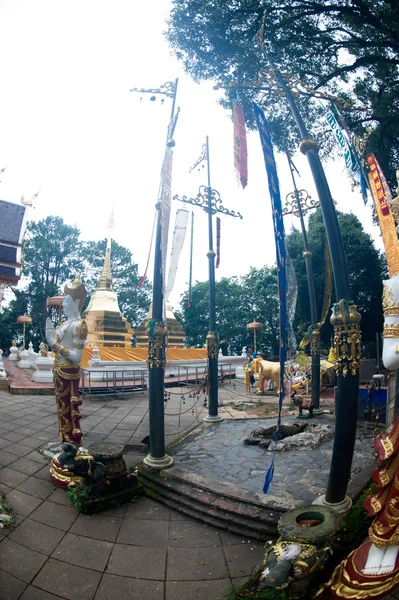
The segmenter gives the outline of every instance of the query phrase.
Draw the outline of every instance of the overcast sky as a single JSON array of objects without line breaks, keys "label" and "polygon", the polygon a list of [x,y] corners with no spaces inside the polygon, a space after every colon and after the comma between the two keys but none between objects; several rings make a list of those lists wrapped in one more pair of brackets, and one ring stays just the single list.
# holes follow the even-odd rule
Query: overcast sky
[{"label": "overcast sky", "polygon": [[[205,171],[188,173],[199,154],[206,135],[210,137],[211,185],[218,190],[228,208],[242,213],[244,220],[222,217],[221,232],[221,260],[216,279],[245,274],[251,266],[259,267],[275,263],[272,217],[266,177],[258,134],[250,132],[248,142],[249,183],[244,191],[239,187],[233,165],[233,130],[230,113],[216,104],[222,92],[213,90],[213,83],[196,84],[184,74],[180,65],[171,54],[163,34],[170,4],[167,0],[139,2],[131,0],[0,0],[0,53],[2,60],[0,83],[0,168],[8,166],[0,182],[0,199],[18,203],[22,195],[27,199],[41,190],[30,216],[35,221],[54,214],[79,227],[83,240],[105,238],[108,219],[113,205],[115,222],[114,239],[131,250],[142,275],[147,258],[171,102],[150,101],[148,96],[128,92],[133,87],[159,87],[162,83],[179,78],[177,104],[181,110],[175,136],[172,194],[195,196],[200,184],[206,185]],[[359,192],[352,192],[342,160],[327,165],[327,178],[340,210],[354,212],[381,246],[377,228],[372,225],[370,206],[365,208]],[[208,262],[206,256],[208,248],[207,215],[196,208],[193,280],[207,280]],[[189,274],[189,239],[188,235],[170,302],[176,307],[187,285]],[[316,197],[306,158],[299,154],[294,160],[301,176],[297,184]],[[278,156],[278,168],[282,198],[292,190],[292,184],[285,157]],[[180,206],[174,206],[170,227],[173,232],[174,212]],[[293,222],[286,220],[286,232]],[[152,264],[148,273],[152,280]]]}]

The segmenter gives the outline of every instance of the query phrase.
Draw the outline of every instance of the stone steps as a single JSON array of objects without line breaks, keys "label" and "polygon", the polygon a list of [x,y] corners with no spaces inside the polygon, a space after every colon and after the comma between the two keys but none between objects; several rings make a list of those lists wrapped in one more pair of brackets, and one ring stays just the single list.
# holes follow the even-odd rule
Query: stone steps
[{"label": "stone steps", "polygon": [[[231,485],[212,483],[212,487],[207,479],[175,467],[159,472],[141,467],[139,471],[139,479],[146,491],[146,495],[186,515],[202,522],[241,536],[246,539],[255,539],[263,541],[278,537],[277,528],[277,523],[280,517],[289,507],[277,507],[274,497],[267,504],[256,494],[247,494]],[[237,493],[244,497],[239,498]]]}]

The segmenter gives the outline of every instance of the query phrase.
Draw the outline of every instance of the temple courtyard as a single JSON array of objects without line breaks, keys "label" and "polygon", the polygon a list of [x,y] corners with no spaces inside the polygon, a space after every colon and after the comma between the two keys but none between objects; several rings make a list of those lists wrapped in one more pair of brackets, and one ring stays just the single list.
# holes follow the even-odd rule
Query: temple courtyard
[{"label": "temple courtyard", "polygon": [[[54,397],[44,395],[16,395],[0,390],[0,490],[10,506],[16,523],[14,528],[0,530],[0,600],[50,600],[54,599],[107,600],[124,598],[142,600],[223,600],[234,585],[238,588],[246,582],[263,557],[262,536],[239,534],[234,522],[230,526],[209,518],[201,521],[147,497],[91,516],[80,514],[65,497],[65,492],[52,484],[49,473],[49,463],[38,450],[43,444],[57,439],[58,425]],[[328,477],[332,440],[316,449],[277,453],[274,480],[267,496],[262,493],[263,480],[270,463],[271,453],[257,446],[245,446],[243,441],[256,426],[276,424],[276,396],[262,397],[263,404],[251,393],[254,408],[236,407],[245,395],[242,382],[225,382],[220,392],[222,422],[216,425],[202,424],[207,411],[202,394],[195,389],[168,388],[165,410],[165,432],[168,453],[174,456],[175,464],[170,471],[178,478],[200,485],[213,515],[216,495],[222,493],[231,503],[235,500],[253,511],[263,505],[269,509],[272,505],[283,511],[294,505],[308,503],[324,491]],[[112,441],[125,445],[124,457],[129,468],[140,463],[148,451],[142,440],[148,435],[148,397],[146,391],[116,396],[86,396],[82,406],[82,427],[85,442]],[[375,464],[372,443],[373,429],[359,428],[348,494],[355,495]],[[296,415],[287,405],[283,423],[297,422]],[[321,407],[327,411],[334,406],[330,393],[321,400]],[[334,417],[327,412],[317,420],[334,426]]]}]

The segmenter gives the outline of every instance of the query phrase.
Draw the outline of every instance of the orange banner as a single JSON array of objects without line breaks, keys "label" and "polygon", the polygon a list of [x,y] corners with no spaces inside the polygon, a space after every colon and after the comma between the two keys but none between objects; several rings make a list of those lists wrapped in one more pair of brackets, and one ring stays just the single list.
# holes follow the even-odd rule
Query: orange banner
[{"label": "orange banner", "polygon": [[[128,348],[106,347],[99,347],[99,352],[101,360],[106,361],[120,361],[124,362],[129,361],[146,361],[148,357],[148,348]],[[206,348],[172,348],[168,347],[168,361],[173,360],[183,360],[206,359],[207,355],[207,351]],[[92,347],[86,346],[83,351],[81,364],[83,368],[88,366],[88,362],[92,357]]]},{"label": "orange banner", "polygon": [[392,198],[388,185],[380,167],[374,155],[370,154],[367,159],[370,170],[368,174],[370,187],[376,208],[378,218],[384,245],[390,278],[399,273],[399,251],[398,236],[394,219],[389,209],[388,203]]}]

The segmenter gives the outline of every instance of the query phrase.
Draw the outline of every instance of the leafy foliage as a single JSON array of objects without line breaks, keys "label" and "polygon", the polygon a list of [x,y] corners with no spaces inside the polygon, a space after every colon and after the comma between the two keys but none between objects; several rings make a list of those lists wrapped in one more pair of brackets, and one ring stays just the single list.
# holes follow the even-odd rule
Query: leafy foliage
[{"label": "leafy foliage", "polygon": [[[237,95],[244,105],[248,124],[253,126],[253,117],[249,102],[255,97],[267,113],[275,143],[282,148],[284,140],[293,148],[298,140],[297,130],[285,102],[281,101],[280,90],[270,81],[270,75],[263,80],[261,92],[254,90],[249,83],[258,81],[258,72],[262,69],[272,69],[272,62],[278,66],[288,80],[293,75],[303,81],[297,100],[305,120],[312,125],[312,136],[318,136],[325,153],[329,152],[332,141],[325,138],[326,124],[318,119],[322,110],[317,102],[309,101],[316,92],[338,96],[347,103],[341,107],[350,129],[359,135],[372,125],[373,132],[369,140],[368,150],[375,152],[385,174],[393,186],[395,169],[399,158],[399,69],[399,4],[391,0],[331,0],[327,3],[320,0],[266,0],[235,0],[229,3],[222,0],[174,0],[166,36],[177,57],[183,62],[185,70],[197,81],[204,79],[218,79],[227,89],[222,104],[228,109]],[[257,40],[265,8],[267,12],[264,33],[264,53]]]},{"label": "leafy foliage", "polygon": [[[80,241],[80,232],[76,227],[65,224],[62,218],[50,216],[41,221],[28,223],[24,249],[24,276],[28,278],[27,286],[13,289],[15,297],[10,303],[0,311],[0,347],[5,350],[9,348],[13,337],[21,341],[22,328],[15,320],[25,312],[32,317],[32,325],[27,327],[27,343],[30,339],[36,348],[45,338],[45,321],[47,316],[46,299],[62,293],[65,283],[70,283],[78,272],[82,275],[89,293],[85,308],[89,300],[90,295],[95,288],[104,263],[106,240],[84,242]],[[137,264],[133,260],[131,251],[112,241],[112,255],[111,264],[114,288],[118,295],[120,309],[129,322],[136,326],[144,317],[149,305],[151,286],[147,280],[139,291],[138,288],[139,277]]]},{"label": "leafy foliage", "polygon": [[[347,261],[350,284],[353,298],[362,316],[361,327],[363,344],[367,347],[375,342],[376,336],[382,329],[383,322],[382,301],[382,280],[387,276],[385,259],[376,249],[369,234],[364,231],[360,222],[355,215],[346,213],[339,213],[338,217]],[[302,236],[298,230],[293,229],[287,237],[286,242],[297,275],[298,285],[298,299],[295,323],[298,332],[303,335],[310,324],[309,299],[305,264],[303,258],[303,247]],[[314,273],[315,287],[318,315],[321,315],[324,295],[325,277],[324,255],[325,239],[325,231],[320,208],[310,215],[308,226],[308,245],[312,252],[312,264]],[[322,341],[325,351],[327,351],[332,330],[328,317],[322,331]],[[333,302],[334,298],[334,286],[333,288]]]},{"label": "leafy foliage", "polygon": [[[248,274],[241,278],[234,277],[221,279],[215,286],[216,292],[216,322],[219,333],[220,344],[223,354],[240,354],[243,346],[253,346],[253,332],[246,329],[246,324],[256,320],[264,323],[264,328],[257,336],[257,349],[263,351],[267,357],[278,354],[278,312],[277,273],[275,268],[265,267],[261,269],[252,268]],[[203,346],[209,328],[208,324],[209,316],[209,288],[207,282],[198,282],[192,287],[191,298],[191,308],[187,308],[187,292],[182,295],[181,310],[177,315],[181,321],[186,333],[186,343],[190,346]]]}]

